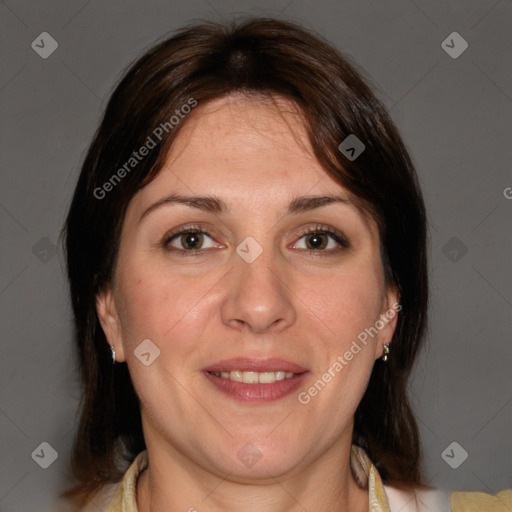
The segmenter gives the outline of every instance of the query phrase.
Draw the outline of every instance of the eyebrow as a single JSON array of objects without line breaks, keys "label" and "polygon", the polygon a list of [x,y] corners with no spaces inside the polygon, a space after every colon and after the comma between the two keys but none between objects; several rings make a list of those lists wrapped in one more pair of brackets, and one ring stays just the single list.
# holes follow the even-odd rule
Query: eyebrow
[{"label": "eyebrow", "polygon": [[[229,212],[229,206],[221,199],[214,196],[186,196],[174,193],[160,199],[151,205],[144,211],[139,219],[139,224],[148,214],[165,205],[170,205],[181,204],[204,211],[219,214]],[[340,203],[350,205],[353,203],[347,197],[330,195],[319,195],[311,196],[302,196],[294,198],[288,205],[287,214],[294,214],[303,213],[335,203]]]}]

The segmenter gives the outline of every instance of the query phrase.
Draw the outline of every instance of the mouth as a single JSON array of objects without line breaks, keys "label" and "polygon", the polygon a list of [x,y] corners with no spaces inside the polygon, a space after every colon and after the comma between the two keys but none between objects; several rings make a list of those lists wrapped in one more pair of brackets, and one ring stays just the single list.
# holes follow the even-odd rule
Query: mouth
[{"label": "mouth", "polygon": [[285,372],[284,370],[274,371],[266,371],[262,372],[248,371],[235,370],[229,372],[225,371],[219,372],[209,372],[211,375],[236,382],[242,382],[248,384],[269,384],[274,382],[292,378],[297,374],[290,372]]},{"label": "mouth", "polygon": [[295,391],[303,382],[309,372],[305,367],[280,359],[269,359],[263,360],[239,358],[219,362],[207,367],[201,371],[216,390],[237,400],[255,403],[267,403],[281,399]]}]

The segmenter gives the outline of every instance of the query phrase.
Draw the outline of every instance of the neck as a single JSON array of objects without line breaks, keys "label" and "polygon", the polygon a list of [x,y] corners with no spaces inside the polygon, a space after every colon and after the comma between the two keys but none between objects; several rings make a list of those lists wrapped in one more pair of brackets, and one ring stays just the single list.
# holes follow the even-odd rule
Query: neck
[{"label": "neck", "polygon": [[367,491],[359,487],[352,475],[350,468],[350,444],[341,450],[329,450],[322,459],[317,460],[302,471],[287,475],[269,475],[268,479],[250,483],[237,481],[231,476],[216,475],[197,466],[192,467],[177,454],[172,457],[165,457],[162,450],[152,450],[148,445],[148,454],[160,454],[160,457],[150,458],[148,467],[140,476],[137,483],[137,500],[138,512],[162,512],[177,511],[200,512],[207,510],[211,512],[239,512],[304,512],[304,510],[330,510],[340,512],[368,512],[368,498]]}]

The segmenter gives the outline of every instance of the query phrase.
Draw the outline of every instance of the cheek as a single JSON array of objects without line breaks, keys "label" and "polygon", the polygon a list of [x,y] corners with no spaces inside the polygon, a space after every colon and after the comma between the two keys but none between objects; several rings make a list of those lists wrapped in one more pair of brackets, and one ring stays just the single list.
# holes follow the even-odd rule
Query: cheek
[{"label": "cheek", "polygon": [[354,266],[344,274],[315,286],[311,283],[301,291],[309,300],[305,302],[305,311],[312,311],[310,324],[316,325],[319,363],[315,370],[315,380],[312,388],[302,390],[310,393],[315,407],[326,408],[332,411],[331,420],[337,418],[332,426],[344,424],[355,410],[366,388],[374,364],[375,344],[376,339],[366,335],[364,330],[374,325],[380,314],[383,283],[378,272],[371,272],[367,267],[359,270]]},{"label": "cheek", "polygon": [[123,316],[121,320],[123,331],[123,340],[132,347],[148,337],[162,350],[172,341],[173,350],[180,349],[186,350],[188,340],[200,335],[202,329],[200,316],[205,314],[203,308],[208,307],[207,292],[211,288],[210,279],[189,277],[185,277],[171,273],[166,269],[161,269],[156,265],[138,265],[134,263],[125,266],[119,277],[123,308]]},{"label": "cheek", "polygon": [[[119,292],[122,297],[123,313],[121,320],[124,351],[131,377],[140,400],[148,414],[159,418],[158,424],[172,424],[174,415],[178,410],[182,415],[194,408],[194,403],[183,399],[178,382],[183,380],[182,375],[187,369],[190,356],[197,348],[197,340],[203,330],[197,318],[202,304],[199,300],[204,293],[204,283],[184,283],[183,277],[169,275],[155,266],[144,266],[133,263],[124,267],[119,273]],[[147,338],[161,350],[155,363],[145,367],[136,356],[136,348]],[[162,399],[166,405],[162,408]]]},{"label": "cheek", "polygon": [[304,302],[315,319],[314,323],[326,333],[328,340],[341,349],[366,328],[374,324],[380,313],[382,302],[382,283],[378,276],[366,269],[365,272],[348,271],[339,277],[333,277],[323,282],[310,282],[302,288],[301,297],[308,297]]}]

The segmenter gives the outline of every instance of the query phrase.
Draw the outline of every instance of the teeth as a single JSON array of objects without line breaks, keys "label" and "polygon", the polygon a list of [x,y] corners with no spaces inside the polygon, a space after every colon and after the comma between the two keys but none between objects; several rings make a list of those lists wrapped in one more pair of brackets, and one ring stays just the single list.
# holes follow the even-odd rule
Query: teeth
[{"label": "teeth", "polygon": [[260,383],[265,384],[291,378],[295,375],[293,372],[277,371],[253,372],[255,371],[233,371],[229,372],[223,371],[221,372],[210,372],[211,374],[225,379],[229,379],[233,381],[254,384]]},{"label": "teeth", "polygon": [[246,383],[254,384],[259,382],[258,372],[244,371],[243,374],[243,382]]},{"label": "teeth", "polygon": [[243,382],[243,373],[245,372],[239,371],[231,371],[230,374],[230,379],[237,382]]},{"label": "teeth", "polygon": [[261,372],[259,375],[259,383],[272,383],[276,381],[276,373],[274,372]]}]

